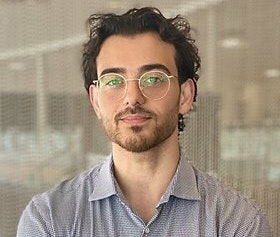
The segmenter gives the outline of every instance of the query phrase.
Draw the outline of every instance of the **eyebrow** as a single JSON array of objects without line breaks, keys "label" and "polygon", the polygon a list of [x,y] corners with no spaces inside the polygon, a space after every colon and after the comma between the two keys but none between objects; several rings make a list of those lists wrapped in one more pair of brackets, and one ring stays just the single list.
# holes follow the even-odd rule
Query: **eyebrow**
[{"label": "eyebrow", "polygon": [[169,70],[165,65],[161,64],[157,64],[159,63],[155,64],[149,64],[141,66],[139,70],[140,72],[141,73],[142,73],[153,70],[162,70],[166,72],[167,74],[171,74]]},{"label": "eyebrow", "polygon": [[[165,65],[156,63],[157,64],[152,64],[142,65],[138,70],[140,74],[141,74],[148,71],[155,70],[162,70],[168,74],[171,74],[169,70]],[[125,74],[127,70],[124,68],[117,67],[113,68],[107,68],[102,71],[100,75],[101,76],[108,73],[112,73]]]},{"label": "eyebrow", "polygon": [[121,68],[115,67],[117,68],[108,68],[103,70],[100,75],[101,76],[108,73],[114,73],[123,74],[127,71],[126,70],[125,68]]}]

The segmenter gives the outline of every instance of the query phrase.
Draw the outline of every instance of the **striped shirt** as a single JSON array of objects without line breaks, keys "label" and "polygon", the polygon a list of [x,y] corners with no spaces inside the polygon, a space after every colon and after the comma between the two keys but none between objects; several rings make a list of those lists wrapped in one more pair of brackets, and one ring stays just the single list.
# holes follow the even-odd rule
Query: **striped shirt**
[{"label": "striped shirt", "polygon": [[177,170],[166,191],[157,205],[155,214],[146,225],[136,212],[130,208],[117,185],[112,170],[113,159],[109,157],[104,163],[71,179],[62,183],[50,191],[34,196],[24,211],[19,222],[17,236],[21,237],[46,236],[64,237],[69,236],[115,236],[136,237],[145,236],[156,237],[163,236],[212,237],[216,236],[227,237],[231,236],[240,237],[250,236],[267,237],[272,236],[268,223],[260,209],[243,197],[228,188],[215,179],[196,169],[187,162],[185,158],[181,158]]}]

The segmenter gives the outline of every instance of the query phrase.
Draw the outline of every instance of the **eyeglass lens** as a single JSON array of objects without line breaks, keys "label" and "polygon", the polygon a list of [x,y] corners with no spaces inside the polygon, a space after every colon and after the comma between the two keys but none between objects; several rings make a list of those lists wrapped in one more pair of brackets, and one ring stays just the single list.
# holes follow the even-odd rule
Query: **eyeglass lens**
[{"label": "eyeglass lens", "polygon": [[100,77],[99,82],[99,90],[100,96],[105,97],[103,98],[114,100],[118,100],[124,97],[126,93],[127,89],[127,83],[130,81],[138,80],[139,84],[139,88],[144,96],[150,99],[154,100],[158,100],[164,97],[168,93],[170,85],[170,77],[164,73],[159,71],[152,71],[143,74],[139,79],[125,79],[125,77],[119,74],[111,73],[106,74]]}]

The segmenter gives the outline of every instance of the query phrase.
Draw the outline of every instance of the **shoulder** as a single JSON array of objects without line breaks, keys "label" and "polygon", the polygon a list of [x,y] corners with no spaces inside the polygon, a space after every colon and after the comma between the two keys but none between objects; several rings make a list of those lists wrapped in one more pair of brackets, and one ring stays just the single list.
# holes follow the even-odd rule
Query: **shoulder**
[{"label": "shoulder", "polygon": [[205,211],[208,216],[214,215],[216,224],[218,223],[219,232],[224,236],[230,233],[234,233],[234,236],[257,236],[252,234],[258,234],[263,231],[266,235],[256,235],[259,236],[270,236],[270,228],[265,216],[262,211],[253,200],[247,198],[223,183],[223,182],[193,167],[197,181],[197,185]]},{"label": "shoulder", "polygon": [[65,233],[70,230],[69,226],[76,221],[75,218],[77,217],[76,212],[80,210],[85,216],[87,212],[82,212],[83,209],[88,208],[88,199],[94,189],[102,164],[100,164],[91,169],[84,172],[68,180],[62,182],[50,190],[35,196],[32,199],[26,207],[20,219],[18,227],[18,236],[35,236],[33,233],[37,235],[42,235],[48,234],[52,236],[56,233],[62,232],[64,236],[69,236]]},{"label": "shoulder", "polygon": [[72,178],[63,181],[54,187],[47,191],[41,194],[34,196],[34,200],[47,198],[48,199],[54,199],[64,197],[68,195],[73,195],[78,192],[78,193],[82,190],[83,190],[85,195],[90,194],[93,190],[96,182],[95,182],[102,166],[102,164],[100,164],[88,170],[83,172]]},{"label": "shoulder", "polygon": [[260,209],[252,200],[251,200],[242,195],[231,187],[227,185],[223,182],[212,176],[193,167],[197,181],[197,186],[202,199],[210,201],[217,204],[215,206],[218,208],[222,208],[224,205],[229,206],[230,204],[233,205],[242,205],[242,206],[250,208],[255,213],[261,210]]},{"label": "shoulder", "polygon": [[48,213],[59,215],[59,213],[65,214],[65,212],[69,212],[75,210],[74,205],[85,205],[95,187],[97,179],[103,164],[99,164],[89,170],[85,171],[70,179],[64,181],[47,191],[43,193],[35,195],[25,209],[32,209],[42,215],[48,215]]}]

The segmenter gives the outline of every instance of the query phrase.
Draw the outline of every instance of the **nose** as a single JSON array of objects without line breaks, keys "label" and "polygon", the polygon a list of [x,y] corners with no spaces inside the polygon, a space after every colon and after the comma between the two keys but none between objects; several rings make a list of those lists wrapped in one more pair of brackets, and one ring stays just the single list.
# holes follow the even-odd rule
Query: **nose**
[{"label": "nose", "polygon": [[145,98],[142,93],[139,87],[138,82],[137,80],[133,81],[127,81],[126,93],[124,98],[123,100],[123,104],[127,106],[128,105],[132,106],[132,107],[138,104],[138,105],[142,105],[145,101]]}]

